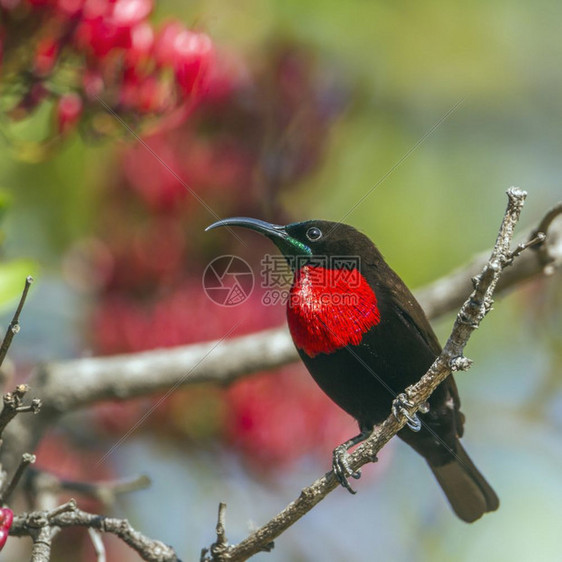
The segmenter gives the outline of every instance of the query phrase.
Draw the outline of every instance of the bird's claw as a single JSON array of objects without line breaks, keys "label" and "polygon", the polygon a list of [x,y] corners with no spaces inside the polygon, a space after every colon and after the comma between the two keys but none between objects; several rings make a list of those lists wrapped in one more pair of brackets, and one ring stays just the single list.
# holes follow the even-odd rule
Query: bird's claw
[{"label": "bird's claw", "polygon": [[358,480],[361,476],[361,470],[353,471],[349,465],[349,455],[345,446],[341,445],[334,449],[333,456],[332,468],[336,478],[340,484],[352,494],[356,494],[356,492],[349,483],[348,478],[351,477]]},{"label": "bird's claw", "polygon": [[397,396],[392,405],[392,413],[398,421],[402,416],[407,418],[406,424],[412,431],[416,432],[420,431],[422,424],[416,413],[412,416],[408,413],[407,408],[412,408],[414,405],[405,393],[402,393]]}]

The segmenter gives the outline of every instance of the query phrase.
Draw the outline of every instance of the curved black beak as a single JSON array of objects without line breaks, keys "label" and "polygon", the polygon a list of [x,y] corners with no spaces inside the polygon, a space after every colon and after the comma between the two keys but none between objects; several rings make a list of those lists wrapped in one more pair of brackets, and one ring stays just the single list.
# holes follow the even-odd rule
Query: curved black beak
[{"label": "curved black beak", "polygon": [[258,219],[243,217],[232,217],[215,222],[206,228],[205,231],[224,226],[239,226],[253,230],[272,239],[277,238],[286,239],[290,238],[284,226],[272,224]]},{"label": "curved black beak", "polygon": [[224,227],[238,226],[255,231],[269,238],[289,260],[288,256],[310,256],[312,252],[310,248],[306,245],[292,237],[288,233],[285,226],[278,225],[270,223],[257,219],[245,217],[234,217],[215,222],[204,230],[208,231],[215,228],[226,226]]}]

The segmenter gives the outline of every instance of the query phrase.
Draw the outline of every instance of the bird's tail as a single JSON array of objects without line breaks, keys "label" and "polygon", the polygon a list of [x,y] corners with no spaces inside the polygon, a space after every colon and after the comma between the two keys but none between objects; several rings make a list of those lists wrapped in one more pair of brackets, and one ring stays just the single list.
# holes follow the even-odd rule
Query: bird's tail
[{"label": "bird's tail", "polygon": [[480,518],[484,513],[496,510],[499,506],[499,499],[494,491],[473,463],[461,444],[457,441],[456,457],[454,461],[441,466],[435,466],[429,465],[432,471],[444,492],[452,508],[459,518],[466,522],[472,522]]}]

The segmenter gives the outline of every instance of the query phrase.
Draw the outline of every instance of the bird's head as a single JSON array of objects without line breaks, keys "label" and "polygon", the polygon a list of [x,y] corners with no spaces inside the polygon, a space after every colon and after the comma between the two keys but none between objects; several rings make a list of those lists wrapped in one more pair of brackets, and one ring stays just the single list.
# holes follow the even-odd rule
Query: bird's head
[{"label": "bird's head", "polygon": [[311,358],[321,353],[328,354],[350,344],[357,345],[367,331],[380,322],[380,315],[375,292],[361,271],[368,270],[377,251],[370,240],[351,226],[322,220],[313,220],[281,226],[250,218],[237,217],[219,221],[209,226],[207,230],[223,226],[231,227],[238,226],[253,230],[269,238],[280,250],[295,273],[287,305],[287,317],[290,331],[297,348]]}]

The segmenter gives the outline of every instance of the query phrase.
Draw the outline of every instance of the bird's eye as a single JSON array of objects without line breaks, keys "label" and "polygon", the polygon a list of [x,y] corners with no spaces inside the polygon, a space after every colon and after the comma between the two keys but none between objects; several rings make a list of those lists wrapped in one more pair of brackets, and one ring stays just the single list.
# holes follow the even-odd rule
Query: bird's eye
[{"label": "bird's eye", "polygon": [[307,230],[306,234],[307,238],[311,241],[315,241],[321,238],[322,237],[322,233],[320,229],[316,227],[312,227]]}]

